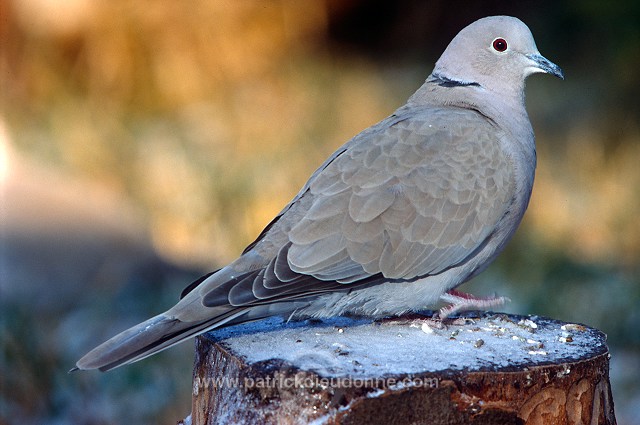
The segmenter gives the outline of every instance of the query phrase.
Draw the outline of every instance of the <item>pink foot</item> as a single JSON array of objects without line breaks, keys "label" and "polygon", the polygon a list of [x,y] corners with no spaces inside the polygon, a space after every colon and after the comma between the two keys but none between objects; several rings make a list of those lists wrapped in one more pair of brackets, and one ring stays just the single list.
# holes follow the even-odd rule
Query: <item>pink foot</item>
[{"label": "pink foot", "polygon": [[480,309],[484,310],[488,308],[501,305],[510,300],[508,297],[496,297],[496,296],[484,298],[476,297],[474,295],[452,289],[441,295],[440,300],[451,304],[439,310],[439,317],[443,319],[459,311],[474,309]]}]

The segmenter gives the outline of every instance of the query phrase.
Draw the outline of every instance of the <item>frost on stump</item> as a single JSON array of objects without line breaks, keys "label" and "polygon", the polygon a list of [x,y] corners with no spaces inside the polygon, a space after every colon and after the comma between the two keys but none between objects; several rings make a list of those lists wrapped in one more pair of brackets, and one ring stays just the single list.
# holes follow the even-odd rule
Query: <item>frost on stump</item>
[{"label": "frost on stump", "polygon": [[197,338],[193,388],[192,424],[199,424],[541,424],[616,424],[609,381],[609,355],[605,335],[596,329],[539,317],[471,312],[442,322],[432,320],[430,315],[376,321],[346,318],[286,323],[274,318],[221,330]]}]

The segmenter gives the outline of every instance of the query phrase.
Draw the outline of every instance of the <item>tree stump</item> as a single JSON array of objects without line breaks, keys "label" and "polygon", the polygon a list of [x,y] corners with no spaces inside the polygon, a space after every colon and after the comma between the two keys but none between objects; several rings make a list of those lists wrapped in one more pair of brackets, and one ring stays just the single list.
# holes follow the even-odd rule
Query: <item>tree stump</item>
[{"label": "tree stump", "polygon": [[470,312],[443,322],[431,319],[429,315],[377,321],[346,318],[286,323],[275,318],[219,330],[197,338],[191,423],[195,425],[216,424],[495,424],[616,424],[609,381],[609,355],[605,335],[596,329],[539,317]]}]

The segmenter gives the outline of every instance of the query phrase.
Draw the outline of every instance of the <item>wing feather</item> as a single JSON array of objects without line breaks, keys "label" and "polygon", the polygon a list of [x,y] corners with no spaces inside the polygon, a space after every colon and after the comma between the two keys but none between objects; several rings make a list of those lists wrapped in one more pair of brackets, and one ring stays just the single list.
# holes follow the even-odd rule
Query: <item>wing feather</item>
[{"label": "wing feather", "polygon": [[[262,266],[236,278],[219,290],[213,288],[205,298],[207,305],[253,306],[302,298],[325,292],[347,290],[392,280],[407,280],[439,273],[463,263],[480,251],[505,213],[514,189],[513,167],[500,146],[502,134],[484,117],[472,110],[438,109],[430,108],[405,119],[393,116],[388,122],[360,135],[328,160],[313,176],[298,195],[252,246],[254,254],[267,260]],[[223,297],[224,289],[228,291],[228,300]]]},{"label": "wing feather", "polygon": [[[293,243],[288,256],[288,263],[295,272],[344,281],[354,277],[347,274],[360,272],[361,268],[346,266],[345,261],[360,265],[369,273],[381,273],[390,279],[408,279],[440,272],[466,259],[491,233],[505,212],[513,180],[510,162],[502,152],[493,124],[473,111],[460,111],[458,116],[449,110],[422,117],[399,122],[382,132],[370,135],[369,143],[355,146],[330,164],[326,173],[319,173],[309,189],[313,205],[330,205],[331,213],[341,214],[342,221],[334,216],[321,218],[313,207],[296,228],[290,239]],[[337,195],[324,190],[334,185],[324,179],[346,182],[349,186]],[[334,254],[346,249],[346,257],[339,255],[340,262],[332,264],[327,248]],[[317,229],[325,229],[325,236],[330,243],[319,245],[317,239],[323,233]]]}]

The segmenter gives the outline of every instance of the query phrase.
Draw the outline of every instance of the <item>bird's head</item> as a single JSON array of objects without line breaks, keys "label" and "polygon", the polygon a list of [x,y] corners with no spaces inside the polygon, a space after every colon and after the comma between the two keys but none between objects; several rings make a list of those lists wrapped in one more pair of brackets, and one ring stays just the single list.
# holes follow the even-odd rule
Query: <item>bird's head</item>
[{"label": "bird's head", "polygon": [[461,30],[448,46],[436,64],[431,78],[461,83],[459,85],[472,85],[499,92],[512,91],[523,91],[525,78],[534,73],[547,73],[564,79],[564,74],[560,68],[540,54],[530,30],[523,22],[516,18],[505,16],[496,16],[484,18],[474,22]]}]

